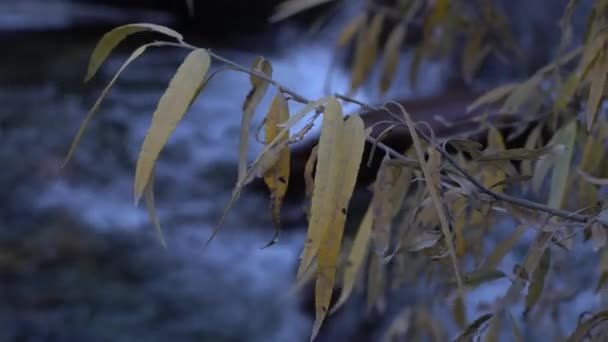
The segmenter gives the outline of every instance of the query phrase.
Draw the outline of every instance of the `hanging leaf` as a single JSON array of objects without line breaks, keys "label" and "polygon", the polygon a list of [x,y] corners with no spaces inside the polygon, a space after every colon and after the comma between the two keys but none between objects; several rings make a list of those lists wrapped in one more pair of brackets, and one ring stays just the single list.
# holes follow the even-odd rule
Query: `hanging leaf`
[{"label": "hanging leaf", "polygon": [[[338,101],[331,97],[326,105],[319,147],[317,166],[311,211],[311,221],[309,225],[309,231],[314,233],[308,235],[305,247],[305,253],[301,265],[306,269],[309,265],[310,256],[315,254],[315,231],[321,237],[318,247],[318,260],[319,270],[315,290],[315,301],[316,315],[311,339],[315,338],[327,314],[331,300],[335,281],[338,259],[349,202],[354,188],[362,158],[365,141],[365,130],[363,121],[359,115],[351,115],[343,122],[342,115],[342,109]],[[325,179],[322,175],[327,162],[328,185],[326,189],[321,188],[327,184],[316,181]],[[325,126],[333,126],[325,131],[326,135],[334,132],[334,139],[322,140]]]},{"label": "hanging leaf", "polygon": [[491,270],[497,268],[504,257],[515,245],[527,228],[523,225],[519,225],[516,229],[503,240],[499,243],[489,256],[488,256],[483,264],[479,269],[487,270]]},{"label": "hanging leaf", "polygon": [[400,208],[412,178],[412,172],[410,168],[401,167],[400,165],[387,162],[391,160],[387,157],[384,158],[378,171],[376,180],[373,186],[373,195],[371,204],[373,212],[373,222],[372,235],[374,243],[374,250],[379,255],[384,255],[388,251],[392,221]]},{"label": "hanging leaf", "polygon": [[336,47],[340,48],[344,47],[354,39],[356,35],[366,22],[367,18],[367,13],[361,13],[349,22],[343,29],[339,35],[337,40]]},{"label": "hanging leaf", "polygon": [[550,267],[551,263],[551,258],[550,249],[546,247],[537,267],[532,275],[532,276],[528,291],[528,294],[526,298],[524,315],[526,315],[533,307],[536,304],[542,293],[544,286],[545,279]]},{"label": "hanging leaf", "polygon": [[183,36],[177,32],[164,26],[148,23],[134,23],[136,24],[131,24],[120,26],[106,33],[100,40],[92,53],[88,67],[87,73],[85,78],[85,82],[89,81],[95,74],[99,68],[118,44],[130,35],[136,33],[146,31],[152,31],[166,35],[176,39],[180,42],[183,40]]},{"label": "hanging leaf", "polygon": [[122,65],[102,92],[100,96],[88,113],[85,119],[81,125],[75,137],[74,138],[69,151],[62,165],[63,168],[68,163],[76,149],[89,123],[95,115],[101,104],[112,87],[124,70],[135,60],[143,54],[148,47],[156,45],[155,43],[143,45],[136,49]]},{"label": "hanging leaf", "polygon": [[568,124],[560,129],[555,135],[556,144],[562,144],[565,148],[564,152],[555,157],[555,165],[552,172],[551,182],[551,186],[549,194],[549,200],[548,205],[553,208],[561,208],[563,204],[564,198],[568,184],[569,175],[574,149],[575,141],[577,130],[576,121],[573,120]]},{"label": "hanging leaf", "polygon": [[316,145],[312,150],[310,155],[305,165],[304,175],[305,181],[305,193],[307,202],[306,207],[306,212],[307,220],[310,221],[310,209],[314,188],[314,183],[313,172],[316,165],[318,153],[318,145]]},{"label": "hanging leaf", "polygon": [[406,35],[406,26],[398,23],[389,35],[386,42],[383,55],[384,57],[384,62],[381,74],[380,83],[380,91],[382,95],[388,91],[392,83],[398,67],[400,54],[401,45]]},{"label": "hanging leaf", "polygon": [[[243,106],[243,113],[240,130],[239,152],[238,173],[238,181],[241,182],[245,179],[247,172],[247,157],[249,137],[249,132],[253,116],[256,108],[266,93],[269,83],[268,81],[254,75],[250,75],[250,82],[252,87],[245,100]],[[272,78],[272,66],[267,60],[262,57],[257,57],[253,63],[252,70],[265,74],[268,78]],[[282,133],[280,139],[284,139]],[[266,142],[268,147],[270,142]]]},{"label": "hanging leaf", "polygon": [[480,107],[484,105],[488,105],[493,104],[502,100],[505,98],[520,85],[516,83],[509,83],[511,84],[506,84],[493,89],[476,99],[472,104],[467,107],[467,112],[469,113],[474,111]]},{"label": "hanging leaf", "polygon": [[505,273],[497,269],[482,269],[478,271],[467,272],[463,275],[463,279],[464,285],[468,288],[475,288],[485,283],[506,277]]},{"label": "hanging leaf", "polygon": [[373,214],[372,207],[370,204],[360,224],[345,265],[343,273],[343,285],[340,296],[338,300],[329,313],[334,314],[338,309],[344,305],[354,289],[355,284],[362,272],[365,259],[368,254],[373,220]]},{"label": "hanging leaf", "polygon": [[359,31],[359,35],[355,52],[351,73],[351,82],[349,94],[352,94],[361,87],[361,86],[368,78],[373,68],[377,53],[379,42],[379,37],[381,32],[384,19],[384,15],[381,13],[377,13],[372,19],[369,26]]},{"label": "hanging leaf", "polygon": [[489,46],[483,46],[483,41],[486,33],[484,29],[476,29],[468,40],[464,48],[463,52],[462,71],[465,81],[471,82],[481,64],[488,54],[489,54],[490,50]]},{"label": "hanging leaf", "polygon": [[154,169],[153,169],[148,183],[144,190],[144,201],[151,220],[154,226],[162,246],[166,249],[166,242],[164,237],[162,231],[159,219],[158,219],[155,207],[154,192]]},{"label": "hanging leaf", "polygon": [[165,92],[162,96],[153,115],[150,128],[145,137],[136,167],[134,186],[135,203],[138,203],[150,179],[152,170],[161,151],[169,137],[185,114],[207,72],[211,62],[209,54],[203,49],[196,49],[190,53],[179,67]]},{"label": "hanging leaf", "polygon": [[479,332],[480,328],[489,320],[492,318],[493,314],[484,314],[471,323],[455,340],[455,342],[463,342],[468,341]]},{"label": "hanging leaf", "polygon": [[[271,194],[271,209],[273,222],[275,229],[275,234],[270,244],[277,243],[280,230],[280,214],[282,203],[288,187],[290,171],[290,152],[288,146],[284,146],[281,150],[277,162],[269,170],[264,173],[264,181],[268,188]],[[269,111],[266,117],[265,128],[265,144],[269,144],[277,137],[280,130],[279,125],[288,119],[289,115],[289,110],[287,102],[282,93],[279,91],[273,100]],[[279,138],[281,142],[286,142],[289,138],[289,130],[283,136]]]},{"label": "hanging leaf", "polygon": [[608,57],[603,57],[601,60],[595,63],[595,65],[591,71],[589,76],[590,80],[590,87],[587,105],[586,115],[587,131],[590,131],[596,117],[604,95],[604,92],[608,75]]}]

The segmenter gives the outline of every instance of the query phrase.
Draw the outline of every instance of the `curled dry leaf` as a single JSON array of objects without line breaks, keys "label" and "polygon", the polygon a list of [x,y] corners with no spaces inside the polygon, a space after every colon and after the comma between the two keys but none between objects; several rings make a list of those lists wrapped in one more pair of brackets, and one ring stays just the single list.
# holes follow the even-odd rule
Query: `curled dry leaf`
[{"label": "curled dry leaf", "polygon": [[[247,157],[249,137],[249,133],[252,119],[256,108],[264,96],[268,88],[269,82],[255,75],[250,75],[250,81],[252,88],[248,94],[243,104],[243,115],[241,120],[239,150],[238,173],[238,181],[241,182],[245,179],[247,172]],[[262,57],[258,57],[253,61],[252,70],[265,74],[268,78],[272,78],[272,66],[267,60]],[[283,140],[283,133],[280,137],[277,133],[276,136]],[[267,146],[270,144],[267,141]]]},{"label": "curled dry leaf", "polygon": [[[280,212],[283,200],[286,193],[289,181],[290,169],[290,151],[288,146],[284,146],[278,153],[278,159],[275,164],[268,169],[263,175],[265,184],[266,184],[271,194],[271,208],[273,223],[275,227],[275,234],[270,244],[277,242],[280,229]],[[282,93],[278,92],[272,102],[271,107],[266,117],[265,130],[265,144],[269,144],[277,137],[280,130],[278,125],[286,121],[289,117],[288,106],[287,102]],[[282,137],[278,137],[280,142],[286,142],[289,138],[289,130]]]},{"label": "curled dry leaf", "polygon": [[151,173],[159,155],[177,125],[183,118],[199,88],[202,83],[211,63],[210,55],[203,49],[197,49],[189,53],[176,72],[165,92],[162,96],[153,115],[150,128],[144,139],[137,163],[135,175],[134,188],[135,203],[138,203],[151,177]]}]

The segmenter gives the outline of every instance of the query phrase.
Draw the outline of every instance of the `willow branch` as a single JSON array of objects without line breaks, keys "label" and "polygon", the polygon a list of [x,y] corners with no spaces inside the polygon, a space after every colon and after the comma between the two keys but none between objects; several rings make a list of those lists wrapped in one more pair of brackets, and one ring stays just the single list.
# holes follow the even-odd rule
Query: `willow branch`
[{"label": "willow branch", "polygon": [[[415,127],[418,134],[434,148],[460,173],[482,193],[487,195],[496,200],[508,203],[525,208],[546,213],[553,216],[572,221],[583,223],[587,223],[593,221],[593,216],[576,213],[560,209],[553,208],[543,204],[522,198],[512,196],[502,193],[495,192],[487,188],[482,184],[473,176],[459,165],[447,151],[429,138],[420,128]],[[309,104],[314,102],[295,91],[281,84],[275,80],[261,72],[245,67],[222,56],[214,52],[207,50],[210,56],[214,59],[228,65],[234,69],[241,72],[258,77],[270,83],[283,93],[288,95],[295,101],[302,104]],[[356,104],[367,110],[376,110],[385,112],[399,122],[404,123],[402,118],[383,107],[370,105],[345,95],[338,94],[334,94],[335,97],[343,101]],[[376,145],[390,155],[395,158],[410,164],[417,161],[407,157],[391,148],[372,136],[367,135],[365,139],[369,142]],[[182,41],[178,43],[166,42],[159,42],[163,45],[180,47],[190,49],[199,49],[195,46]]]}]

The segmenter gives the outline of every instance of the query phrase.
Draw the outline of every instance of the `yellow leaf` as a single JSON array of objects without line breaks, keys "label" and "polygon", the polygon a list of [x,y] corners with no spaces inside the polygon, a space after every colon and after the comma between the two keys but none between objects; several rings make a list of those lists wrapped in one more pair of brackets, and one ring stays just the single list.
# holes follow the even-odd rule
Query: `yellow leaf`
[{"label": "yellow leaf", "polygon": [[148,23],[134,23],[136,24],[131,24],[120,26],[106,33],[100,40],[96,46],[91,56],[85,80],[85,82],[91,79],[115,47],[128,36],[135,33],[146,31],[152,31],[166,35],[176,39],[180,42],[183,40],[183,36],[177,32],[164,26]]},{"label": "yellow leaf", "polygon": [[549,270],[551,263],[551,259],[550,248],[546,248],[540,260],[538,265],[534,271],[531,280],[526,298],[524,315],[528,313],[536,303],[540,297],[541,294],[544,287],[545,278]]},{"label": "yellow leaf", "polygon": [[346,46],[347,44],[351,42],[364,24],[367,18],[366,13],[361,13],[349,22],[343,29],[339,35],[337,41],[336,46],[339,48]]},{"label": "yellow leaf", "polygon": [[100,96],[95,103],[88,113],[85,119],[81,125],[72,143],[69,151],[62,165],[63,167],[68,163],[76,149],[89,123],[92,119],[96,113],[100,106],[103,101],[113,85],[117,80],[124,70],[136,59],[143,54],[147,47],[155,45],[155,43],[152,43],[141,46],[134,51],[129,57],[121,66],[117,72],[102,92]]},{"label": "yellow leaf", "polygon": [[527,228],[523,225],[519,225],[516,229],[503,240],[499,243],[489,256],[486,259],[480,268],[480,269],[487,270],[496,269],[501,261],[504,257],[515,245]]},{"label": "yellow leaf", "polygon": [[384,14],[377,13],[372,19],[368,27],[359,31],[359,35],[351,72],[351,84],[349,93],[352,94],[364,83],[370,74],[376,58],[381,30],[384,18]]},{"label": "yellow leaf", "polygon": [[572,99],[576,92],[580,83],[580,79],[577,73],[574,72],[559,86],[556,98],[553,104],[553,112],[558,113],[565,109],[569,103]]},{"label": "yellow leaf", "polygon": [[385,290],[386,284],[386,266],[379,255],[371,254],[367,281],[367,312],[370,313],[373,309],[377,310],[377,313],[382,314],[385,312],[386,308]]},{"label": "yellow leaf", "polygon": [[608,311],[601,311],[578,325],[573,333],[568,337],[567,342],[579,342],[585,340],[592,329],[603,322],[608,321]]},{"label": "yellow leaf", "polygon": [[272,23],[280,21],[290,17],[303,11],[309,10],[309,9],[334,0],[285,0],[277,6],[275,13],[268,19]]},{"label": "yellow leaf", "polygon": [[555,158],[555,165],[552,172],[548,206],[555,208],[560,208],[562,207],[568,184],[569,175],[575,144],[577,129],[576,121],[572,120],[570,123],[560,129],[555,135],[556,144],[562,144],[566,150]]},{"label": "yellow leaf", "polygon": [[485,153],[481,156],[475,159],[477,162],[517,160],[519,161],[528,160],[534,160],[539,158],[547,154],[558,151],[563,150],[557,146],[553,146],[549,145],[538,149],[520,148],[509,149],[501,151]]},{"label": "yellow leaf", "polygon": [[387,92],[391,85],[398,67],[400,54],[401,45],[406,35],[406,26],[402,24],[398,24],[389,35],[384,49],[384,62],[381,74],[380,87],[381,94],[385,94]]},{"label": "yellow leaf", "polygon": [[[264,180],[271,194],[271,209],[273,221],[275,228],[275,235],[271,242],[277,242],[280,229],[280,211],[284,197],[286,193],[289,181],[290,169],[290,152],[288,146],[284,146],[279,153],[278,161],[267,171],[264,174]],[[279,91],[273,100],[269,112],[266,117],[265,130],[265,144],[269,144],[277,137],[280,130],[278,125],[287,120],[289,116],[289,110],[287,102],[282,93]],[[289,130],[278,140],[285,143],[289,137]]]},{"label": "yellow leaf", "polygon": [[156,213],[154,197],[154,169],[153,169],[148,183],[144,190],[144,201],[151,220],[155,228],[160,241],[162,246],[166,248],[166,242],[164,238],[159,220]]},{"label": "yellow leaf", "polygon": [[153,115],[150,128],[145,137],[136,167],[134,186],[135,203],[138,203],[150,179],[151,172],[161,151],[169,137],[185,114],[207,72],[211,62],[209,54],[203,49],[197,49],[190,53],[179,67],[165,92],[162,96]]},{"label": "yellow leaf", "polygon": [[356,282],[363,269],[364,262],[368,253],[373,220],[372,208],[370,204],[360,224],[349,254],[346,263],[343,273],[343,287],[340,296],[338,300],[329,313],[331,314],[335,313],[339,308],[343,306],[349,297],[353,290]]},{"label": "yellow leaf", "polygon": [[590,131],[604,96],[604,91],[606,84],[608,72],[608,57],[603,57],[602,61],[597,61],[594,68],[590,71],[590,87],[587,105],[586,115],[587,131]]},{"label": "yellow leaf", "polygon": [[337,170],[334,166],[341,140],[341,132],[343,124],[342,112],[340,104],[333,98],[328,99],[325,109],[318,146],[317,159],[315,173],[313,194],[311,202],[311,215],[303,253],[298,272],[298,278],[300,278],[312,262],[318,251],[324,231],[334,214],[334,208],[336,201],[336,191],[333,191],[333,187]]},{"label": "yellow leaf", "polygon": [[479,67],[490,51],[489,47],[487,46],[482,47],[484,37],[486,33],[482,27],[481,29],[475,29],[465,46],[463,52],[462,71],[464,79],[468,82],[472,80]]},{"label": "yellow leaf", "polygon": [[[241,122],[239,149],[238,176],[238,181],[242,182],[245,178],[247,174],[247,156],[250,125],[256,108],[261,100],[264,96],[268,87],[269,82],[254,75],[250,75],[250,82],[252,87],[245,100],[243,106],[243,114]],[[272,67],[268,61],[262,57],[257,57],[253,63],[252,70],[260,72],[264,74],[270,79],[272,76]]]},{"label": "yellow leaf", "polygon": [[[311,340],[317,335],[327,313],[331,300],[336,275],[336,271],[346,217],[351,196],[353,192],[362,158],[365,141],[365,130],[363,121],[359,115],[351,115],[343,122],[341,107],[337,100],[331,97],[327,104],[325,114],[332,118],[325,122],[325,115],[322,130],[322,136],[325,125],[335,125],[337,129],[333,147],[319,143],[319,147],[317,167],[311,212],[311,221],[309,225],[309,231],[313,230],[314,225],[321,225],[320,229],[315,227],[316,231],[320,232],[321,238],[318,249],[318,275],[315,290],[315,299],[316,315]],[[316,181],[322,178],[321,174],[323,169],[322,165],[328,161],[324,153],[327,148],[333,150],[328,163],[330,180],[328,187],[329,194],[323,194],[318,198],[319,190],[322,185]],[[323,206],[324,211],[320,212],[318,206]],[[329,134],[335,129],[330,128]]]},{"label": "yellow leaf", "polygon": [[412,170],[395,163],[390,163],[390,158],[384,158],[378,171],[376,180],[373,186],[373,195],[371,204],[373,215],[373,222],[372,235],[374,243],[374,249],[377,254],[384,255],[388,249],[391,231],[392,221],[402,205],[403,199],[409,187],[412,177]]},{"label": "yellow leaf", "polygon": [[314,189],[314,183],[313,172],[316,165],[318,153],[318,144],[312,150],[310,155],[305,165],[304,178],[305,176],[305,191],[307,202],[306,208],[306,212],[307,220],[310,221],[310,209],[312,197]]},{"label": "yellow leaf", "polygon": [[[508,162],[500,162],[489,164],[482,170],[483,178],[483,182],[484,186],[489,187],[495,186],[497,184],[502,184],[506,178],[506,173],[504,170],[504,165],[508,163]],[[484,153],[486,154],[505,150],[504,138],[496,127],[491,127],[488,132],[488,146]],[[504,190],[504,186],[501,185],[494,187],[494,191],[501,192]]]},{"label": "yellow leaf", "polygon": [[467,107],[467,112],[471,112],[484,105],[493,104],[502,100],[510,94],[520,84],[514,83],[509,83],[511,84],[506,84],[493,89],[476,99],[472,104]]}]

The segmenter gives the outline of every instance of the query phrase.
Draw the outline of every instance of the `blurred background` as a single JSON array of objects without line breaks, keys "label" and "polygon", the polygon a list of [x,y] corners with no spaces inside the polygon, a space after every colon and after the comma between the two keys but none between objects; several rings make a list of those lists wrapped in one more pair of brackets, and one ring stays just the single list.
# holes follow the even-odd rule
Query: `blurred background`
[{"label": "blurred background", "polygon": [[[143,207],[134,207],[131,192],[136,158],[158,99],[186,52],[175,48],[153,48],[131,65],[116,83],[84,137],[72,161],[63,170],[59,167],[81,122],[105,86],[134,47],[157,36],[147,35],[124,42],[90,83],[82,83],[90,54],[102,34],[118,25],[136,22],[150,22],[169,26],[183,33],[188,42],[211,49],[246,66],[259,54],[272,61],[275,79],[313,99],[325,95],[323,87],[331,61],[337,29],[358,12],[358,0],[339,11],[328,5],[288,21],[269,25],[267,20],[278,0],[195,1],[195,15],[190,17],[184,0],[0,0],[0,163],[3,167],[0,176],[0,341],[308,341],[313,315],[309,295],[289,295],[305,235],[306,223],[301,202],[287,203],[284,220],[286,230],[277,245],[261,250],[273,235],[267,193],[247,190],[230,213],[222,231],[205,252],[202,248],[229,200],[236,177],[239,127],[242,101],[250,88],[247,75],[225,71],[209,83],[162,153],[156,173],[156,203],[169,248],[163,250]],[[517,36],[539,61],[546,61],[559,37],[555,21],[561,16],[564,0],[506,2],[505,9],[522,21],[514,24]],[[360,90],[356,98],[373,103],[385,99],[404,99],[441,91],[442,81],[450,75],[446,65],[432,62],[424,64],[420,86],[415,92],[406,86],[407,70],[404,62],[396,82],[400,84],[382,99],[372,87]],[[382,324],[366,322],[355,300],[323,329],[320,340],[369,340],[359,331]],[[333,73],[332,90],[344,92],[350,82],[343,66]],[[314,25],[321,15],[333,15],[332,20],[316,30]],[[259,108],[267,108],[274,93],[270,91]],[[486,77],[504,77],[490,68]],[[254,144],[251,156],[261,147]]]}]

